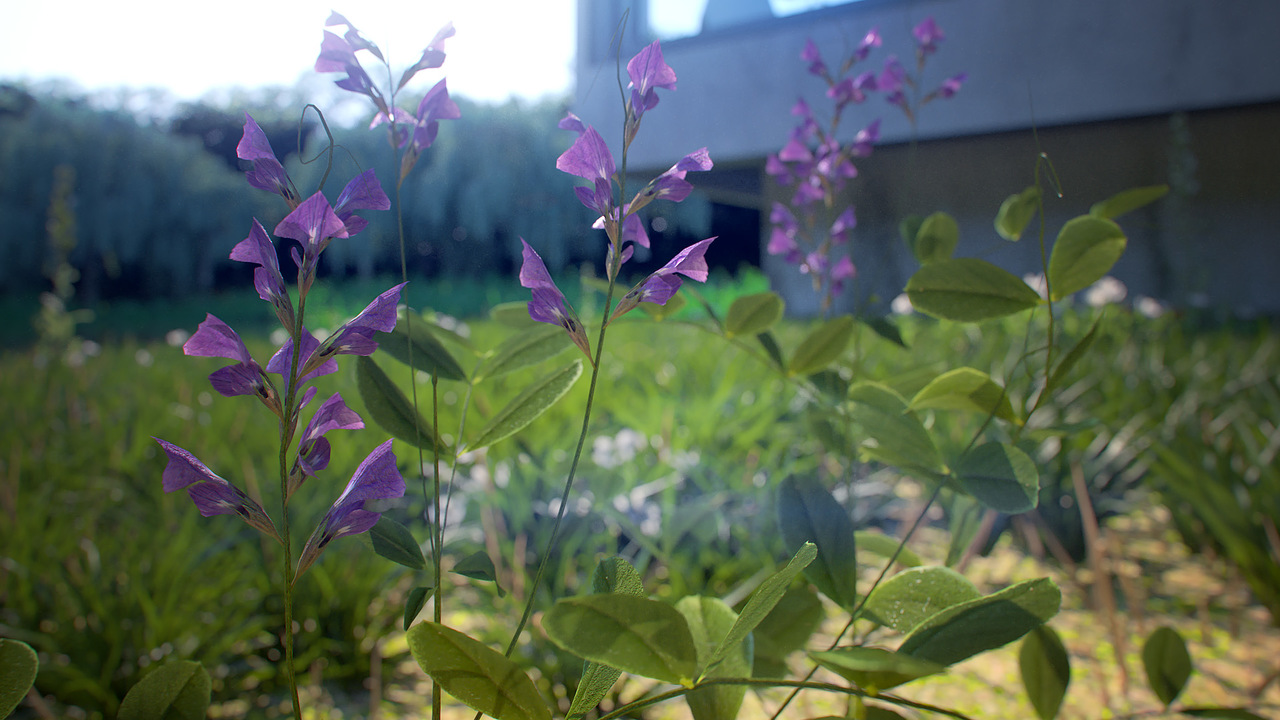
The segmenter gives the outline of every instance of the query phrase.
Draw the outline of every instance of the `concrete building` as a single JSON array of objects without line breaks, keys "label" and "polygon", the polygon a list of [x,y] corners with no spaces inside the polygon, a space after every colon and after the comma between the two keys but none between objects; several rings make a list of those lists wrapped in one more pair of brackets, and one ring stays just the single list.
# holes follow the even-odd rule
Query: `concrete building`
[{"label": "concrete building", "polygon": [[789,113],[798,96],[805,96],[821,119],[828,105],[824,83],[808,74],[799,53],[811,37],[834,65],[874,26],[885,40],[860,69],[879,70],[890,53],[913,65],[912,26],[931,15],[947,37],[925,67],[924,91],[960,70],[969,76],[958,96],[924,107],[915,129],[878,95],[851,110],[841,126],[844,140],[878,116],[882,121],[880,142],[848,190],[859,220],[853,244],[859,284],[841,306],[893,299],[916,266],[895,231],[899,220],[909,213],[950,212],[961,225],[960,255],[984,256],[1019,273],[1038,270],[1041,250],[1034,236],[1012,245],[996,236],[991,223],[1003,198],[1031,184],[1039,150],[1052,160],[1064,197],[1047,200],[1048,242],[1065,219],[1087,211],[1092,203],[1129,187],[1168,183],[1173,191],[1157,205],[1120,219],[1131,241],[1115,272],[1131,291],[1181,304],[1206,302],[1244,313],[1280,314],[1280,7],[1275,0],[874,0],[831,2],[802,0],[579,0],[576,113],[601,130],[622,126],[613,45],[625,10],[631,12],[622,37],[622,62],[661,34],[665,58],[678,74],[678,91],[661,93],[630,153],[630,167],[641,177],[663,170],[689,150],[707,145],[717,168],[689,179],[716,203],[742,209],[759,223],[717,243],[754,243],[765,268],[798,315],[817,309],[808,279],[762,250],[768,236],[768,208],[783,195],[764,171],[766,157],[783,146],[796,120]]}]

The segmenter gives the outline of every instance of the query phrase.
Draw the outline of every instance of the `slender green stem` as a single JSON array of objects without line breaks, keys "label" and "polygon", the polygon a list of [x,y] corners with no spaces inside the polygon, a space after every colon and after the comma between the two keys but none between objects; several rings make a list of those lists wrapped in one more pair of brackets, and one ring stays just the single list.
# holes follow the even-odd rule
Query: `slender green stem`
[{"label": "slender green stem", "polygon": [[283,557],[284,629],[283,638],[286,672],[290,688],[294,717],[298,720],[302,718],[294,665],[293,618],[293,564],[291,550],[291,536],[289,516],[287,505],[289,472],[288,453],[296,428],[297,412],[295,405],[297,397],[298,373],[306,298],[300,291],[295,323],[292,332],[294,350],[291,355],[288,385],[281,415],[279,460],[282,541],[284,548]]},{"label": "slender green stem", "polygon": [[711,686],[745,686],[764,689],[774,687],[794,687],[792,697],[801,690],[807,689],[861,697],[870,697],[890,704],[922,710],[962,720],[969,720],[969,716],[952,710],[883,693],[875,695],[859,689],[829,683],[760,678],[715,678],[703,680],[692,687],[681,687],[629,703],[601,716],[598,720],[611,720],[624,717],[640,709],[686,695],[696,690]]}]

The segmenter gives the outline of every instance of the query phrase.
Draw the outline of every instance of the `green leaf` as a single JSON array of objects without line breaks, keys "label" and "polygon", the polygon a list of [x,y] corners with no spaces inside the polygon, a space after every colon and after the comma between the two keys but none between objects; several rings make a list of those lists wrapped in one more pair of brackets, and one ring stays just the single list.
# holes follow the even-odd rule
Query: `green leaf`
[{"label": "green leaf", "polygon": [[948,533],[950,537],[945,565],[951,568],[960,560],[979,530],[983,516],[987,511],[973,496],[962,494],[953,494],[948,510]]},{"label": "green leaf", "polygon": [[970,322],[1006,316],[1034,307],[1041,302],[1040,296],[1023,281],[1005,270],[985,261],[974,258],[954,258],[934,262],[924,266],[910,278],[905,288],[913,307],[920,311],[942,319]]},{"label": "green leaf", "polygon": [[756,335],[756,338],[772,361],[777,369],[784,372],[786,369],[786,364],[781,350],[772,332],[767,331]]},{"label": "green leaf", "polygon": [[961,367],[946,372],[936,377],[917,393],[911,401],[909,409],[942,409],[972,411],[997,417],[1021,425],[1013,410],[1006,391],[984,372],[969,367]]},{"label": "green leaf", "polygon": [[819,597],[806,582],[802,585],[790,585],[781,599],[756,627],[752,634],[755,639],[755,677],[761,677],[760,666],[762,659],[775,659],[781,662],[791,653],[804,647],[826,617],[826,609]]},{"label": "green leaf", "polygon": [[923,223],[924,219],[921,215],[911,214],[903,218],[898,225],[898,229],[900,238],[915,257],[915,242],[918,235],[919,229]]},{"label": "green leaf", "polygon": [[1012,445],[992,442],[976,446],[962,457],[955,469],[961,486],[988,508],[1010,514],[1026,512],[1036,507],[1039,495],[1039,475],[1034,461],[1022,451]]},{"label": "green leaf", "polygon": [[583,367],[582,361],[578,359],[535,381],[493,417],[489,423],[480,431],[478,438],[465,447],[470,451],[496,443],[518,432],[531,423],[567,393],[582,373]]},{"label": "green leaf", "polygon": [[416,587],[410,591],[406,597],[403,620],[403,630],[408,631],[413,621],[421,611],[434,592],[434,587],[430,585]]},{"label": "green leaf", "polygon": [[1029,632],[1023,640],[1019,652],[1019,669],[1026,693],[1041,720],[1051,720],[1056,717],[1070,682],[1070,664],[1067,652],[1057,633],[1049,625],[1042,625]]},{"label": "green leaf", "polygon": [[[728,634],[738,619],[738,614],[718,598],[687,596],[677,602],[675,607],[685,618],[697,652],[698,666],[703,678],[749,678],[752,672],[753,644],[749,634],[730,646],[730,652],[713,668],[710,660],[716,649],[727,644]],[[741,706],[746,690],[745,685],[720,685],[696,689],[685,696],[695,720],[717,720],[736,717]]]},{"label": "green leaf", "polygon": [[[410,323],[407,318],[402,317],[391,333],[378,333],[376,338],[380,349],[404,364],[409,365],[415,369],[446,380],[466,380],[466,373],[445,347],[432,333],[426,321],[416,318]],[[406,332],[406,326],[411,328]]]},{"label": "green leaf", "polygon": [[926,218],[918,228],[913,249],[916,259],[923,264],[951,258],[958,243],[959,228],[957,223],[948,213],[936,212]]},{"label": "green leaf", "polygon": [[669,298],[665,304],[659,304],[651,302],[641,302],[636,306],[644,312],[652,319],[656,321],[662,321],[674,315],[682,309],[688,303],[683,294],[677,294]]},{"label": "green leaf", "polygon": [[540,363],[559,354],[572,344],[569,335],[563,328],[543,323],[539,324],[505,340],[476,372],[475,381],[499,376]]},{"label": "green leaf", "polygon": [[505,593],[501,585],[497,582],[495,565],[487,553],[483,551],[478,551],[462,559],[452,568],[451,572],[477,580],[494,583],[499,597],[503,597]]},{"label": "green leaf", "polygon": [[850,391],[850,399],[853,403],[850,414],[855,422],[860,426],[864,436],[861,447],[862,454],[869,459],[907,469],[919,470],[929,474],[945,472],[945,467],[932,440],[918,418],[909,409],[905,400],[892,389],[879,383],[862,382],[855,385]]},{"label": "green leaf", "polygon": [[1030,186],[1020,193],[1012,195],[1005,199],[997,213],[995,221],[995,229],[1000,236],[1009,241],[1018,241],[1037,212],[1041,196],[1041,190],[1036,186]]},{"label": "green leaf", "polygon": [[803,567],[804,574],[822,593],[842,607],[852,608],[856,601],[857,566],[854,528],[847,512],[815,478],[793,476],[785,479],[779,484],[777,509],[779,525],[786,546],[798,556],[807,542],[816,545],[816,557]]},{"label": "green leaf", "polygon": [[1070,349],[1052,372],[1046,388],[1046,392],[1055,388],[1060,387],[1068,372],[1082,359],[1093,343],[1102,319],[1101,314],[1095,321],[1088,332]]},{"label": "green leaf", "polygon": [[900,652],[940,663],[948,666],[977,654],[1012,642],[1057,614],[1062,594],[1050,579],[1042,578],[1016,584],[993,594],[953,606],[929,618],[911,632],[899,648]]},{"label": "green leaf", "polygon": [[926,620],[949,607],[980,598],[981,594],[972,582],[956,571],[943,567],[931,566],[908,569],[893,576],[881,583],[868,597],[865,608],[883,624],[902,633],[908,633]]},{"label": "green leaf", "polygon": [[752,595],[725,636],[723,642],[711,652],[706,662],[708,666],[714,666],[729,655],[732,650],[740,645],[751,633],[772,611],[786,593],[793,580],[817,557],[818,549],[814,544],[805,542],[782,570],[766,579]]},{"label": "green leaf", "polygon": [[1143,646],[1142,653],[1143,663],[1150,687],[1167,708],[1183,690],[1192,670],[1191,660],[1184,640],[1176,630],[1167,626],[1163,626],[1150,633]]},{"label": "green leaf", "polygon": [[807,335],[801,342],[790,361],[787,371],[789,375],[806,375],[822,369],[839,357],[852,337],[855,322],[851,316],[842,315],[825,322]]},{"label": "green leaf", "polygon": [[817,663],[854,683],[874,696],[881,692],[918,678],[945,672],[946,667],[940,664],[909,655],[880,648],[866,647],[845,647],[829,651],[808,653]]},{"label": "green leaf", "polygon": [[1155,185],[1128,189],[1095,204],[1090,209],[1089,214],[1096,217],[1111,219],[1140,208],[1161,198],[1169,192],[1169,185]]},{"label": "green leaf", "polygon": [[782,318],[784,310],[784,300],[774,292],[762,292],[737,298],[729,308],[725,321],[725,332],[728,337],[759,334],[769,329]]},{"label": "green leaf", "polygon": [[1107,219],[1087,215],[1074,218],[1064,225],[1055,242],[1048,266],[1048,278],[1052,300],[1059,300],[1089,286],[1107,274],[1124,252],[1128,240],[1119,226]]},{"label": "green leaf", "polygon": [[409,629],[407,639],[412,655],[426,674],[441,685],[444,690],[473,709],[502,720],[550,720],[551,714],[544,699],[528,676],[510,659],[467,635],[434,622],[423,622]]},{"label": "green leaf", "polygon": [[369,533],[375,552],[382,557],[409,568],[420,570],[426,568],[426,562],[420,547],[407,527],[391,518],[384,513]]},{"label": "green leaf", "polygon": [[25,643],[20,641],[0,638],[0,718],[5,718],[11,713],[28,693],[34,682],[38,669],[38,658],[33,649]]},{"label": "green leaf", "polygon": [[543,617],[543,626],[549,638],[560,647],[580,657],[636,675],[683,685],[691,684],[697,670],[697,654],[689,628],[682,614],[670,605],[654,600],[615,593],[562,599]]},{"label": "green leaf", "polygon": [[501,324],[511,327],[520,328],[527,328],[538,322],[532,319],[528,310],[528,301],[513,301],[498,304],[492,307],[489,312],[490,318]]},{"label": "green leaf", "polygon": [[864,318],[864,323],[878,335],[883,338],[905,349],[908,347],[897,325],[891,320],[886,317],[881,316]]},{"label": "green leaf", "polygon": [[901,543],[898,539],[889,536],[880,531],[869,530],[865,531],[857,531],[854,536],[858,549],[878,555],[886,559],[893,557],[897,553],[897,563],[907,567],[917,567],[923,564],[922,559],[913,551],[905,547],[898,553],[898,548]]},{"label": "green leaf", "polygon": [[433,432],[430,423],[417,414],[403,392],[369,356],[357,356],[356,362],[357,387],[370,418],[384,430],[396,438],[426,450],[438,447],[443,455],[448,449],[437,435],[433,446]]},{"label": "green leaf", "polygon": [[206,717],[211,695],[211,678],[199,662],[180,660],[166,663],[147,675],[129,690],[119,708],[117,716],[118,720],[202,720]]},{"label": "green leaf", "polygon": [[[567,715],[568,720],[574,720],[582,717],[602,701],[621,675],[621,670],[588,660],[584,665],[583,673]],[[593,593],[619,593],[637,597],[644,597],[643,581],[633,566],[623,558],[614,556],[600,560],[592,574]]]}]

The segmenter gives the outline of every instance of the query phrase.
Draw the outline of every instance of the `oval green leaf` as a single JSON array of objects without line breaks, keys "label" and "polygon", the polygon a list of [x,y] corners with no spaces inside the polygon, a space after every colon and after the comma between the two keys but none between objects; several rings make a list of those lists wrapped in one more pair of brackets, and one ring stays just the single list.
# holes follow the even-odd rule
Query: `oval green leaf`
[{"label": "oval green leaf", "polygon": [[426,562],[420,547],[407,527],[383,513],[370,532],[370,537],[374,550],[379,556],[406,567],[419,570],[426,568]]},{"label": "oval green leaf", "polygon": [[792,375],[806,375],[822,369],[837,359],[844,350],[852,336],[854,328],[853,316],[843,315],[827,321],[812,331],[802,340],[788,366],[788,373]]},{"label": "oval green leaf", "polygon": [[762,292],[737,298],[729,308],[725,321],[725,331],[727,336],[757,335],[767,330],[783,317],[784,302],[780,296],[772,292]]},{"label": "oval green leaf", "polygon": [[1084,356],[1094,341],[1103,316],[1100,315],[1095,321],[1088,332],[1070,349],[1052,372],[1046,386],[1045,393],[1060,387],[1067,374]]},{"label": "oval green leaf", "polygon": [[357,387],[370,418],[379,426],[396,438],[426,450],[431,450],[437,446],[443,454],[448,450],[437,435],[434,440],[431,425],[416,412],[402,391],[369,356],[357,356],[356,362]]},{"label": "oval green leaf", "polygon": [[779,526],[786,546],[799,554],[808,542],[816,546],[816,557],[803,567],[804,574],[822,593],[842,607],[852,608],[857,600],[856,592],[857,570],[854,527],[848,513],[815,478],[791,476],[785,479],[779,484],[777,508]]},{"label": "oval green leaf", "polygon": [[957,222],[948,213],[936,212],[926,218],[920,226],[917,232],[913,249],[916,258],[922,265],[951,258],[958,243],[959,228]]},{"label": "oval green leaf", "polygon": [[1040,296],[1023,281],[1005,270],[985,261],[974,258],[953,258],[926,264],[910,278],[905,288],[913,307],[920,311],[942,319],[970,322],[1006,316],[1034,307],[1041,302]]},{"label": "oval green leaf", "polygon": [[491,357],[483,363],[476,373],[475,382],[496,377],[540,363],[557,355],[571,345],[571,340],[568,334],[562,327],[540,323],[535,327],[530,328],[502,342]]},{"label": "oval green leaf", "polygon": [[1010,422],[1020,423],[1013,410],[1006,391],[985,373],[974,368],[962,367],[945,372],[932,380],[914,396],[909,406],[911,410],[928,409],[939,409],[971,411],[994,416]]},{"label": "oval green leaf", "polygon": [[566,394],[582,373],[583,365],[581,360],[574,361],[539,379],[529,386],[493,417],[489,423],[481,430],[476,440],[466,446],[468,451],[491,445],[508,437],[525,428]]},{"label": "oval green leaf", "polygon": [[[765,616],[753,632],[755,640],[755,662],[753,676],[761,678],[761,666],[782,664],[785,669],[785,659],[790,653],[802,649],[817,630],[826,616],[826,608],[815,591],[807,583],[802,585],[791,585],[770,613]],[[786,671],[781,675],[772,675],[769,677],[786,677]]]},{"label": "oval green leaf", "polygon": [[476,580],[494,583],[499,597],[504,597],[505,593],[501,586],[497,581],[495,565],[486,551],[478,551],[458,561],[452,568],[451,572]]},{"label": "oval green leaf", "polygon": [[17,707],[33,685],[38,669],[38,658],[33,649],[25,643],[20,641],[0,638],[0,718],[5,718]]},{"label": "oval green leaf", "polygon": [[817,548],[814,544],[805,542],[782,570],[766,579],[752,595],[719,646],[715,648],[706,662],[707,666],[714,666],[728,656],[730,652],[746,639],[757,626],[765,619],[784,596],[792,582],[817,556]]},{"label": "oval green leaf", "polygon": [[434,592],[434,587],[430,585],[414,587],[406,597],[403,619],[403,628],[406,632],[410,627],[413,621],[421,611]]},{"label": "oval green leaf", "polygon": [[545,701],[531,680],[512,660],[465,634],[433,622],[422,622],[408,630],[407,639],[412,655],[426,674],[441,685],[444,690],[473,709],[501,720],[550,720],[551,714]]},{"label": "oval green leaf", "polygon": [[[570,720],[575,720],[583,717],[606,697],[622,673],[619,669],[588,660],[584,664],[583,674],[566,717]],[[637,597],[644,597],[643,582],[635,568],[623,558],[616,556],[600,560],[592,574],[592,588],[594,593],[619,593]]]},{"label": "oval green leaf", "polygon": [[1048,276],[1052,300],[1059,300],[1091,285],[1107,274],[1122,255],[1128,240],[1119,226],[1107,219],[1087,215],[1074,218],[1066,223],[1057,237],[1050,257]]},{"label": "oval green leaf", "polygon": [[[718,598],[687,596],[677,602],[675,607],[686,619],[697,653],[700,678],[747,678],[751,676],[754,653],[750,634],[730,646],[730,650],[714,667],[710,661],[717,648],[723,646],[739,615]],[[737,717],[746,691],[746,685],[717,685],[697,689],[684,696],[695,720],[718,720]]]},{"label": "oval green leaf", "polygon": [[1150,687],[1157,696],[1167,707],[1174,701],[1184,688],[1192,670],[1191,660],[1184,640],[1176,630],[1166,625],[1158,628],[1149,635],[1143,646],[1142,653],[1143,663]]},{"label": "oval green leaf", "polygon": [[118,720],[202,720],[206,717],[211,696],[211,678],[199,662],[182,660],[166,663],[147,675],[129,690],[119,708],[117,716]]},{"label": "oval green leaf", "polygon": [[953,606],[929,618],[914,629],[898,648],[900,652],[949,666],[979,653],[999,647],[1018,639],[1056,614],[1061,602],[1061,593],[1055,584],[1046,577],[1016,584],[993,594]]},{"label": "oval green leaf", "polygon": [[1155,185],[1128,189],[1095,204],[1090,209],[1089,214],[1096,217],[1111,219],[1140,208],[1161,198],[1169,192],[1169,185]]},{"label": "oval green leaf", "polygon": [[407,317],[402,317],[391,333],[378,333],[377,338],[378,348],[402,363],[409,365],[415,369],[446,380],[466,380],[466,373],[445,347],[432,333],[425,320],[414,318],[411,323]]},{"label": "oval green leaf", "polygon": [[1049,625],[1042,625],[1029,632],[1023,640],[1019,652],[1019,667],[1022,680],[1029,699],[1041,720],[1052,720],[1056,717],[1070,682],[1070,661],[1064,646],[1057,633]]},{"label": "oval green leaf", "polygon": [[944,672],[947,668],[940,664],[902,653],[874,647],[845,647],[829,651],[808,653],[817,663],[858,685],[872,695],[919,678]]},{"label": "oval green leaf", "polygon": [[1026,512],[1036,507],[1039,494],[1039,475],[1034,461],[1022,451],[1011,445],[993,442],[976,446],[959,461],[955,470],[962,487],[985,506],[996,511],[1011,514]]},{"label": "oval green leaf", "polygon": [[1020,240],[1026,228],[1034,217],[1038,209],[1042,191],[1036,186],[1030,186],[1020,193],[1009,196],[1002,204],[998,211],[995,221],[995,229],[1000,236],[1009,241],[1016,241]]},{"label": "oval green leaf", "polygon": [[552,641],[565,650],[586,659],[636,675],[683,685],[691,684],[697,669],[697,654],[691,634],[683,615],[670,605],[650,599],[620,594],[602,594],[559,600],[543,618],[543,627]]},{"label": "oval green leaf", "polygon": [[905,400],[896,392],[883,384],[864,382],[851,387],[849,397],[852,402],[851,415],[863,433],[861,452],[868,459],[903,468],[938,474],[945,470],[936,447],[918,418],[909,409]]},{"label": "oval green leaf", "polygon": [[868,597],[865,607],[881,623],[902,633],[908,633],[926,620],[949,607],[980,598],[981,594],[971,581],[950,568],[933,566],[908,569],[895,575],[881,583]]}]

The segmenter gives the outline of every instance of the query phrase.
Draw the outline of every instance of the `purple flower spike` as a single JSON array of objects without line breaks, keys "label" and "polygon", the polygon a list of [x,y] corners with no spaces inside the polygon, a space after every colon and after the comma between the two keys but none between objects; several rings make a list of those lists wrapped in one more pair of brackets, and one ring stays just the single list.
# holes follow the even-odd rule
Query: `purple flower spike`
[{"label": "purple flower spike", "polygon": [[333,361],[334,356],[344,354],[368,356],[378,349],[374,335],[379,332],[388,333],[394,329],[397,321],[397,306],[402,288],[408,283],[400,283],[381,294],[354,318],[343,325],[313,351],[300,368],[300,374],[305,375]]},{"label": "purple flower spike", "polygon": [[928,55],[936,52],[938,44],[945,39],[945,35],[937,26],[932,16],[928,16],[911,31],[917,42],[919,52],[923,55]]},{"label": "purple flower spike", "polygon": [[392,450],[392,440],[388,440],[368,455],[356,470],[345,489],[326,514],[310,537],[301,554],[294,578],[294,582],[313,564],[330,542],[340,537],[362,533],[371,529],[380,519],[381,513],[365,509],[366,501],[402,497],[405,492],[405,483],[396,465],[397,460]]},{"label": "purple flower spike", "polygon": [[255,218],[249,236],[234,246],[229,259],[258,265],[254,272],[254,284],[260,298],[272,304],[278,318],[283,326],[290,329],[294,326],[294,314],[290,298],[286,290],[279,266],[275,248],[260,223]]},{"label": "purple flower spike", "polygon": [[683,281],[676,274],[704,283],[709,273],[709,267],[704,256],[707,249],[715,237],[711,237],[685,248],[661,268],[653,273],[624,296],[615,308],[610,318],[610,322],[633,309],[641,302],[648,302],[663,305],[677,292]]},{"label": "purple flower spike", "polygon": [[522,237],[523,260],[519,277],[522,286],[531,290],[532,298],[528,305],[529,314],[533,320],[560,326],[568,332],[571,339],[591,361],[590,346],[583,327],[572,310],[567,308],[564,296],[555,284],[540,257]]},{"label": "purple flower spike", "polygon": [[673,69],[665,63],[659,41],[655,41],[643,49],[628,62],[627,69],[632,85],[631,102],[632,112],[637,120],[646,111],[656,106],[659,100],[655,89],[660,87],[670,90],[675,90],[677,78]]},{"label": "purple flower spike", "polygon": [[280,542],[280,537],[268,515],[260,505],[227,481],[214,473],[204,464],[187,451],[169,442],[153,437],[160,445],[168,457],[168,462],[162,476],[164,492],[172,492],[185,488],[203,517],[224,514],[237,514],[249,525]]},{"label": "purple flower spike", "polygon": [[246,113],[242,137],[236,148],[237,157],[252,163],[252,169],[246,172],[246,178],[253,187],[281,195],[292,208],[297,206],[299,199],[291,188],[291,183],[282,165],[275,155],[265,134],[251,116]]},{"label": "purple flower spike", "polygon": [[365,219],[355,215],[353,211],[362,209],[385,210],[390,209],[390,201],[377,180],[374,169],[370,168],[353,178],[344,188],[337,200],[334,213],[344,225],[348,237],[355,235],[366,227],[368,223]]},{"label": "purple flower spike", "polygon": [[[330,459],[330,444],[323,436],[331,430],[342,429],[360,429],[365,426],[360,416],[348,407],[339,393],[335,393],[316,410],[299,441],[296,460],[290,477],[287,491],[289,495],[308,477],[313,477],[320,471],[327,467]],[[315,393],[309,391],[304,406]]]}]

